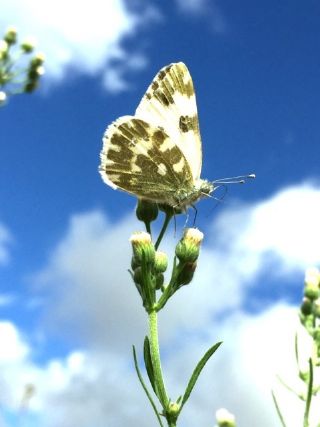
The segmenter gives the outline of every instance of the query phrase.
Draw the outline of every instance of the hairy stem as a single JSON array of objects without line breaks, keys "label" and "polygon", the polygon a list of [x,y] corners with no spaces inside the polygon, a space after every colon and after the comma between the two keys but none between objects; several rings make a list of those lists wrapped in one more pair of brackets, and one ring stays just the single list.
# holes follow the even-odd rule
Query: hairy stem
[{"label": "hairy stem", "polygon": [[[168,399],[166,391],[162,373],[160,356],[158,336],[157,314],[158,313],[154,310],[149,313],[149,326],[150,354],[154,372],[155,382],[158,397],[164,409],[166,409],[168,405]],[[169,427],[174,427],[173,425]]]}]

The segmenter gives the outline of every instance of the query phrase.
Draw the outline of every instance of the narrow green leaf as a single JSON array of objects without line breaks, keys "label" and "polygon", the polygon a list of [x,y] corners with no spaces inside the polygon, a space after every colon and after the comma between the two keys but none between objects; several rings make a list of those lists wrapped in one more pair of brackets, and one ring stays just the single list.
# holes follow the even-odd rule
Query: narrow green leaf
[{"label": "narrow green leaf", "polygon": [[146,394],[149,401],[151,405],[158,420],[161,427],[164,427],[160,418],[160,416],[157,409],[155,404],[143,380],[143,378],[139,369],[137,359],[136,353],[135,346],[133,346],[133,353],[134,363],[137,375],[139,379],[141,385]]},{"label": "narrow green leaf", "polygon": [[277,413],[282,426],[282,427],[286,427],[286,425],[282,414],[278,403],[274,392],[272,390],[272,396],[273,400],[276,410]]},{"label": "narrow green leaf", "polygon": [[313,385],[313,363],[311,358],[309,358],[309,376],[308,389],[306,403],[305,411],[304,416],[304,427],[308,427],[309,425],[309,415],[312,397]]},{"label": "narrow green leaf", "polygon": [[150,382],[155,393],[157,395],[156,390],[154,378],[154,372],[151,357],[150,348],[150,344],[148,336],[146,336],[144,342],[144,359],[145,365]]},{"label": "narrow green leaf", "polygon": [[204,355],[197,365],[193,372],[186,389],[181,403],[180,411],[180,413],[182,408],[187,401],[201,372],[205,365],[209,359],[222,343],[223,342],[218,342],[209,349]]}]

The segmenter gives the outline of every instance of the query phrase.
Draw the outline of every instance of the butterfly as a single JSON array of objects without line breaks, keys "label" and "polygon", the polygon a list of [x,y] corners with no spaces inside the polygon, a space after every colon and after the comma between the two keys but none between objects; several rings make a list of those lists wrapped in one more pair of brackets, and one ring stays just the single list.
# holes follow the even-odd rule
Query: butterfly
[{"label": "butterfly", "polygon": [[[225,179],[210,182],[200,178],[202,163],[202,149],[195,93],[192,79],[187,67],[184,63],[180,62],[163,67],[157,74],[139,103],[134,116],[124,116],[119,118],[106,129],[103,139],[103,147],[100,154],[101,162],[99,171],[104,182],[114,189],[119,189],[143,199],[184,210],[189,206],[193,206],[201,197],[209,197],[219,184],[229,182]],[[237,182],[244,182],[243,177],[236,177]]]}]

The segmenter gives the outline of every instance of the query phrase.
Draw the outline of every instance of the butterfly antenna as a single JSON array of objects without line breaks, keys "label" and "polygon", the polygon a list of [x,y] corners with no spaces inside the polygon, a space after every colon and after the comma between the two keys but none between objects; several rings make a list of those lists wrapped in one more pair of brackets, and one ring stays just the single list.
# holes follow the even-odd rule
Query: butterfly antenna
[{"label": "butterfly antenna", "polygon": [[242,175],[233,177],[224,178],[215,180],[211,183],[215,184],[219,184],[223,185],[228,184],[241,184],[245,183],[248,179],[255,179],[256,175],[254,174],[250,174],[246,175]]}]

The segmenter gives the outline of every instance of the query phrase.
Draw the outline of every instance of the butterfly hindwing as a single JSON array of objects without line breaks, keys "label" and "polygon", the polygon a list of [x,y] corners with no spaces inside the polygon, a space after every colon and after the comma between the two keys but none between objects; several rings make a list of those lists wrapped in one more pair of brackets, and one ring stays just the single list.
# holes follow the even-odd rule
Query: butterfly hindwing
[{"label": "butterfly hindwing", "polygon": [[187,160],[179,147],[163,127],[154,125],[134,116],[125,116],[119,118],[107,128],[103,140],[103,148],[101,154],[100,174],[106,183],[114,188],[118,188],[142,198],[174,206],[176,202],[176,193],[182,189],[190,190],[193,186],[193,176]]},{"label": "butterfly hindwing", "polygon": [[199,179],[202,165],[202,152],[195,93],[191,76],[185,64],[179,62],[167,66],[161,69],[155,77],[142,99],[136,111],[135,116],[147,122],[156,126],[162,126],[166,131],[168,135],[182,151],[189,165],[193,175],[194,180]]}]

